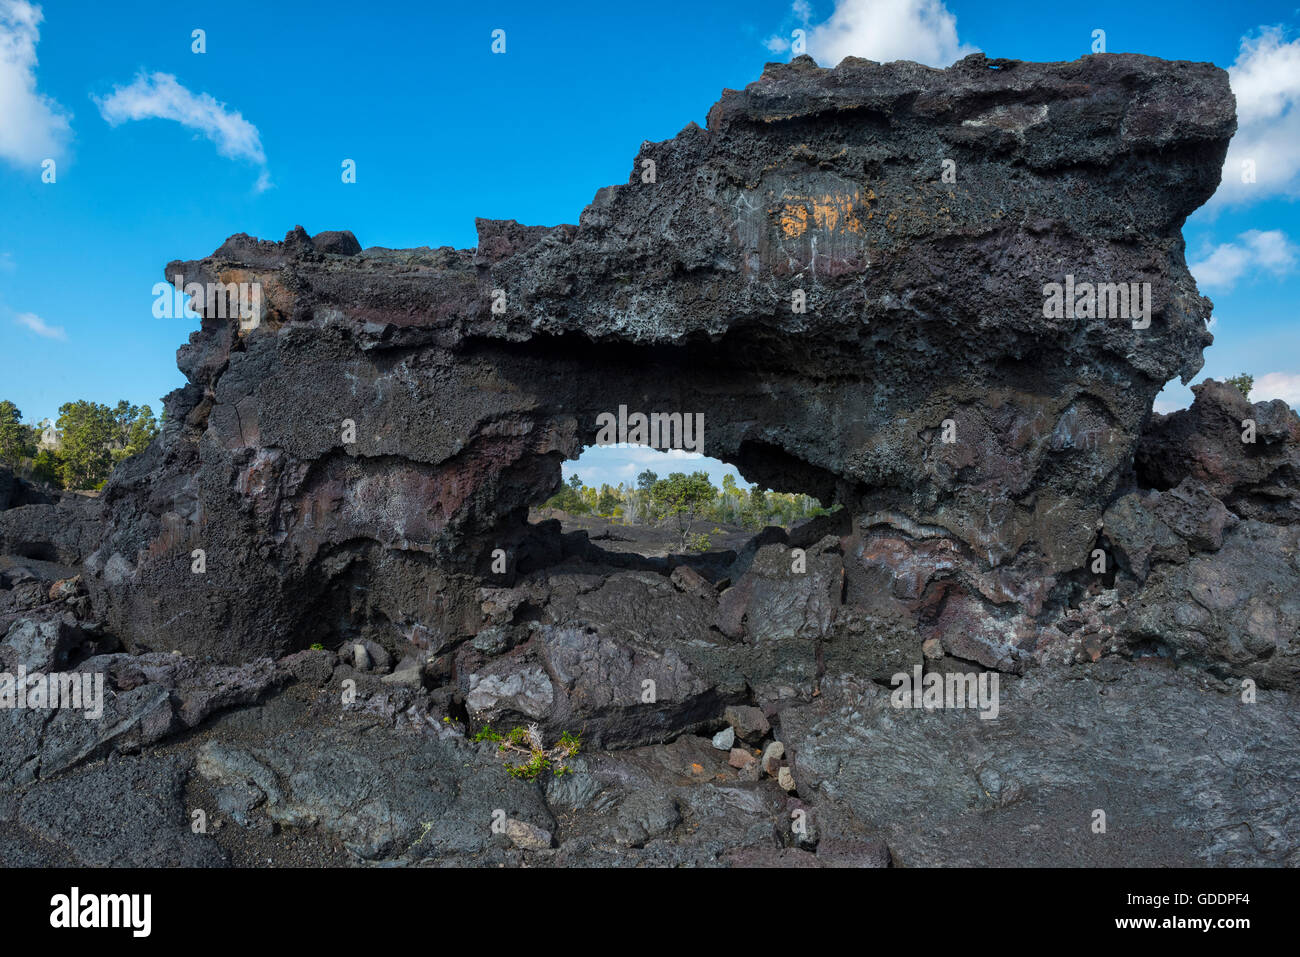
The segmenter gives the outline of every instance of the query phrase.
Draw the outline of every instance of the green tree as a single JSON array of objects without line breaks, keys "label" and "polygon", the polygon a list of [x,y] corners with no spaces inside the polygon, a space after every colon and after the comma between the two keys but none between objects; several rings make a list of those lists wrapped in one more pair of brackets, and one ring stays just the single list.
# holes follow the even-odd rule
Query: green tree
[{"label": "green tree", "polygon": [[16,466],[20,460],[34,454],[33,430],[21,422],[22,415],[19,409],[10,400],[2,400],[0,404],[0,463]]},{"label": "green tree", "polygon": [[586,514],[591,510],[584,498],[584,486],[580,477],[576,474],[569,477],[568,483],[562,483],[557,493],[544,503],[545,507],[561,510],[571,514]]},{"label": "green tree", "polygon": [[1228,378],[1226,382],[1236,387],[1245,397],[1249,398],[1249,394],[1253,386],[1253,376],[1243,373],[1236,376]]},{"label": "green tree", "polygon": [[575,507],[580,501],[579,493],[566,483],[561,483],[560,487],[556,494],[544,503],[546,508],[556,509],[571,513],[575,513]]},{"label": "green tree", "polygon": [[747,527],[760,528],[767,524],[769,510],[766,493],[758,485],[752,485],[748,491],[748,500],[743,512],[743,522]]},{"label": "green tree", "polygon": [[158,424],[149,405],[135,407],[121,401],[113,412],[115,431],[113,455],[115,462],[144,451],[159,431]]},{"label": "green tree", "polygon": [[62,458],[57,451],[46,448],[37,450],[32,466],[31,477],[34,481],[57,486],[61,485],[62,465]]},{"label": "green tree", "polygon": [[667,479],[657,480],[650,490],[651,497],[664,516],[675,519],[680,536],[679,547],[684,550],[689,542],[692,525],[713,501],[718,491],[712,484],[706,472],[698,471],[688,475],[681,473],[671,473]]},{"label": "green tree", "polygon": [[657,474],[648,469],[637,475],[637,488],[641,491],[650,491],[658,480]]},{"label": "green tree", "polygon": [[60,466],[60,477],[64,486],[73,489],[97,489],[103,485],[111,471],[114,461],[112,445],[118,433],[114,410],[104,405],[82,400],[60,406],[57,427],[64,435]]},{"label": "green tree", "polygon": [[111,413],[114,429],[113,443],[119,448],[124,448],[129,440],[132,426],[138,416],[140,411],[139,407],[131,405],[125,400],[120,400]]},{"label": "green tree", "polygon": [[716,520],[729,524],[742,523],[742,513],[745,500],[745,493],[737,484],[734,474],[728,473],[724,475],[722,489],[716,511]]},{"label": "green tree", "polygon": [[609,517],[613,516],[621,501],[614,489],[606,484],[601,487],[597,510],[598,515]]}]

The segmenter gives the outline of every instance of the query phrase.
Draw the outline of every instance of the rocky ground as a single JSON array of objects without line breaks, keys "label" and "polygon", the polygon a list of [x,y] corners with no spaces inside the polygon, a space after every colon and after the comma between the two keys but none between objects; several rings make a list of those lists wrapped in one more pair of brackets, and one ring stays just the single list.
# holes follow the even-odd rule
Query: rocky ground
[{"label": "rocky ground", "polygon": [[[167,661],[151,683],[116,680],[110,721],[65,730],[6,728],[6,761],[26,759],[30,778],[0,799],[0,857],[6,865],[277,866],[336,864],[590,866],[673,865],[839,866],[1020,865],[1297,865],[1300,834],[1292,803],[1300,778],[1295,695],[1267,690],[1246,705],[1234,684],[1179,670],[1166,661],[1113,658],[1004,679],[999,718],[983,721],[976,712],[897,710],[880,682],[846,676],[824,677],[808,695],[714,708],[665,742],[584,747],[565,774],[523,783],[508,776],[495,744],[472,742],[460,707],[444,695],[389,680],[395,675],[358,670],[332,651],[307,651],[240,676],[202,677],[230,693],[226,708],[190,726],[196,702]],[[588,680],[583,692],[617,698],[620,688]],[[206,813],[206,834],[192,833],[195,810]],[[357,701],[342,705],[348,680],[358,684]],[[1097,809],[1106,813],[1106,833],[1091,830]],[[663,719],[645,707],[638,728]],[[738,687],[735,702],[757,700]],[[92,658],[78,667],[112,667]]]},{"label": "rocky ground", "polygon": [[[563,532],[584,531],[588,540],[606,553],[638,555],[650,558],[666,559],[676,554],[678,562],[691,554],[681,555],[679,547],[680,537],[670,525],[645,524],[631,525],[593,515],[571,514],[558,509],[541,508],[530,510],[529,521],[534,525],[547,521],[559,521]],[[711,561],[729,561],[723,553],[739,551],[754,534],[752,530],[723,523],[701,521],[692,526],[692,533],[709,535],[708,552],[718,553],[710,557]]]}]

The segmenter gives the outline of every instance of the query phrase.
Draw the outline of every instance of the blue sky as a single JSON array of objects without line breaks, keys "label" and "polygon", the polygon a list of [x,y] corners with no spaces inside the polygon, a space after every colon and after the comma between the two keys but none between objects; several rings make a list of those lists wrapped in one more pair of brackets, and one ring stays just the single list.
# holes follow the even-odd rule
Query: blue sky
[{"label": "blue sky", "polygon": [[[1087,3],[872,0],[564,5],[286,2],[159,3],[0,0],[0,390],[34,422],[75,398],[152,404],[182,382],[174,355],[197,321],[154,318],[152,289],[169,259],[206,256],[234,232],[279,240],[289,228],[352,229],[364,246],[474,245],[474,216],[513,218],[532,224],[572,223],[600,186],[625,180],[641,140],[665,140],[704,116],[724,87],[740,88],[758,77],[765,61],[788,58],[791,31],[804,29],[809,50],[826,67],[848,52],[880,60],[915,59],[941,67],[971,49],[1020,59],[1067,60],[1091,52],[1094,29],[1105,29],[1107,50],[1213,62],[1232,70],[1244,120],[1228,168],[1248,153],[1259,160],[1256,184],[1231,183],[1186,225],[1188,255],[1203,292],[1215,300],[1215,339],[1201,376],[1256,375],[1257,395],[1300,403],[1300,345],[1294,305],[1300,296],[1296,194],[1300,194],[1300,10],[1292,3]],[[628,480],[648,462],[608,448],[571,464],[589,482]],[[1174,383],[1158,401],[1164,411],[1187,404],[1191,393]],[[492,30],[506,30],[506,53],[491,53]],[[357,162],[357,183],[341,182],[343,159]],[[42,183],[44,158],[55,159],[56,182]],[[192,53],[194,29],[205,30],[206,53]],[[664,459],[660,473],[701,462]],[[709,461],[715,481],[728,469]]]}]

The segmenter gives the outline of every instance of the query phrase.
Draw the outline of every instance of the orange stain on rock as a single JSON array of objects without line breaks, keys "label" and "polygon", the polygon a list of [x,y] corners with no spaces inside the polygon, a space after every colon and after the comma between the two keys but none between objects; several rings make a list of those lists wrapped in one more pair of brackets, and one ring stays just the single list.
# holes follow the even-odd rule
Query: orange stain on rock
[{"label": "orange stain on rock", "polygon": [[778,221],[784,237],[796,238],[806,233],[810,226],[828,233],[843,232],[863,233],[863,227],[856,210],[869,208],[869,200],[876,198],[872,192],[865,198],[855,191],[847,194],[824,194],[809,196],[787,196]]},{"label": "orange stain on rock", "polygon": [[807,230],[808,211],[806,207],[787,204],[781,216],[780,224],[784,235],[791,238],[802,235]]}]

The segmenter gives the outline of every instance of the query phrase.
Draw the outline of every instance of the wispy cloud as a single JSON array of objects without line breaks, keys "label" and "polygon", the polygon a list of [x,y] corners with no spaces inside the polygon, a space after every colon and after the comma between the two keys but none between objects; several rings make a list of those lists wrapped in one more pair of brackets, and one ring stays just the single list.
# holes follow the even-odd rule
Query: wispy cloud
[{"label": "wispy cloud", "polygon": [[37,92],[36,73],[37,60],[36,51],[43,14],[41,8],[23,0],[0,0],[0,158],[16,165],[25,166],[62,155],[70,136],[69,116],[54,100]]},{"label": "wispy cloud", "polygon": [[[1229,69],[1230,82],[1237,101],[1238,130],[1230,145],[1224,165],[1222,182],[1210,204],[1215,205],[1239,204],[1278,195],[1300,196],[1300,38],[1288,41],[1281,27],[1263,27],[1254,35],[1241,38],[1237,60]],[[1244,161],[1253,163],[1255,182],[1242,182]]]},{"label": "wispy cloud", "polygon": [[691,472],[699,470],[708,472],[716,483],[720,483],[724,474],[731,473],[740,478],[734,467],[701,454],[680,449],[658,450],[644,446],[625,444],[587,447],[576,461],[564,461],[562,470],[565,481],[576,473],[581,476],[585,484],[591,487],[598,487],[602,484],[633,486],[641,472],[649,469],[663,478],[672,472]]},{"label": "wispy cloud", "polygon": [[704,457],[701,453],[676,448],[660,450],[643,445],[628,443],[614,443],[600,448],[619,450],[623,457],[633,462],[658,464],[667,459],[676,459],[685,460],[700,459]]},{"label": "wispy cloud", "polygon": [[1199,286],[1229,289],[1248,273],[1262,270],[1280,278],[1295,268],[1297,257],[1297,248],[1281,230],[1261,231],[1251,230],[1239,235],[1236,242],[1220,244],[1198,260],[1188,265]]},{"label": "wispy cloud", "polygon": [[37,315],[32,313],[21,313],[16,316],[16,323],[26,328],[35,334],[44,338],[56,340],[67,340],[66,331],[61,327],[49,325]]},{"label": "wispy cloud", "polygon": [[1282,399],[1294,408],[1300,409],[1300,373],[1272,372],[1260,376],[1254,380],[1250,394],[1250,399],[1255,402],[1276,399]]},{"label": "wispy cloud", "polygon": [[94,99],[104,119],[113,127],[132,120],[157,119],[171,120],[200,133],[217,146],[218,154],[234,159],[247,161],[259,167],[258,192],[271,186],[266,158],[257,127],[207,93],[196,94],[179,83],[174,75],[163,73],[141,74],[128,86],[115,86],[112,95]]},{"label": "wispy cloud", "polygon": [[[807,0],[796,0],[792,7],[793,21],[806,29],[807,52],[823,66],[833,67],[848,55],[884,62],[910,60],[937,67],[945,67],[978,49],[959,41],[955,17],[941,0],[837,0],[832,14],[824,23],[812,25],[812,10]],[[791,50],[790,30],[785,35],[775,34],[765,44],[772,53],[783,53]]]}]

